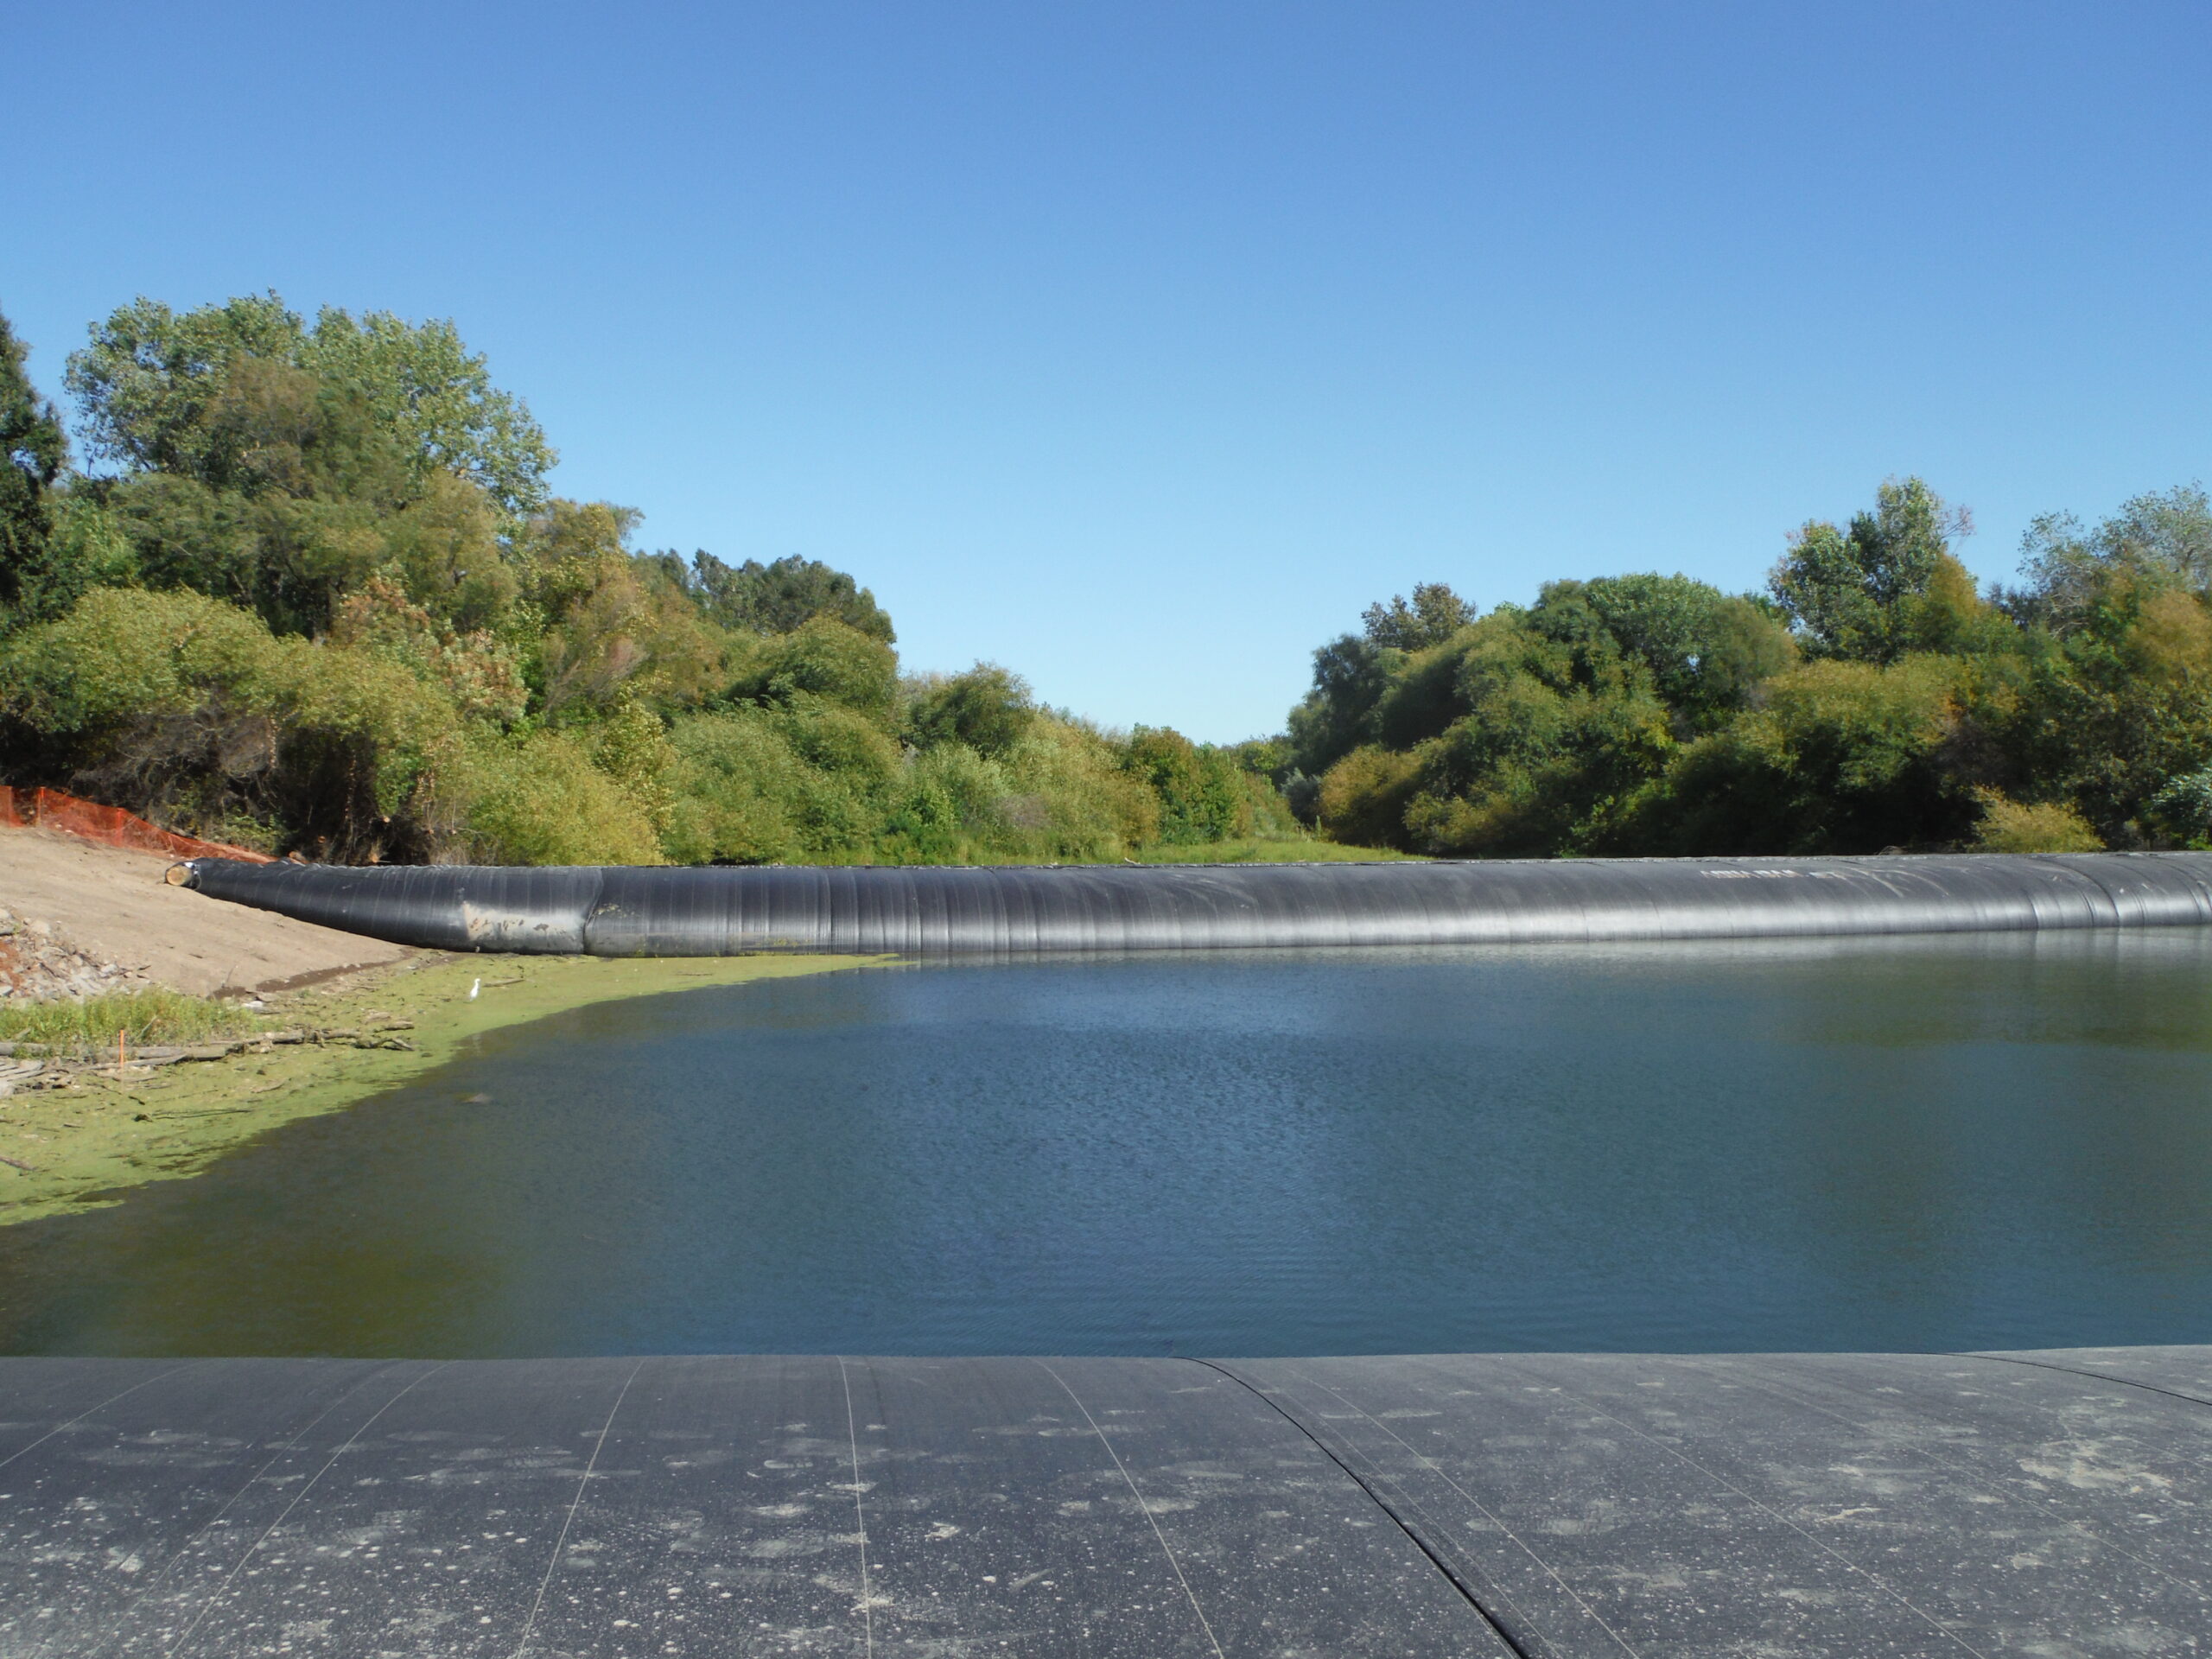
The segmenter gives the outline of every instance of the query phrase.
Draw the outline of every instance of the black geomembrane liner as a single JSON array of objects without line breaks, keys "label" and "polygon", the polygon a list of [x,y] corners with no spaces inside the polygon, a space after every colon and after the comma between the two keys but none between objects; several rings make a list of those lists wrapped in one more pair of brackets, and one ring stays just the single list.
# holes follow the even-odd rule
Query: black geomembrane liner
[{"label": "black geomembrane liner", "polygon": [[1580,860],[1207,866],[628,868],[340,867],[191,860],[187,884],[209,895],[395,943],[439,949],[630,957],[710,956],[776,951],[942,956],[1116,950],[1712,939],[2197,925],[2212,922],[2212,853],[1676,860]]}]

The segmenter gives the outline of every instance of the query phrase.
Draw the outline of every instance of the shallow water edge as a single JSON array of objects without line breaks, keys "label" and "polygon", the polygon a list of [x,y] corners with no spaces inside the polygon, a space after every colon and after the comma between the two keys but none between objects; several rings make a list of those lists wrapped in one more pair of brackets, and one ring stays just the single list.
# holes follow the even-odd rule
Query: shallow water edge
[{"label": "shallow water edge", "polygon": [[588,957],[529,957],[434,952],[288,996],[283,1011],[320,1027],[345,1027],[379,1018],[401,1025],[408,1047],[365,1047],[314,1042],[242,1052],[223,1061],[174,1066],[143,1077],[86,1077],[70,1089],[16,1095],[0,1101],[0,1227],[118,1204],[136,1186],[200,1175],[215,1159],[286,1123],[340,1111],[449,1062],[480,1034],[596,1003],[879,965],[877,959],[805,956],[613,960]]}]

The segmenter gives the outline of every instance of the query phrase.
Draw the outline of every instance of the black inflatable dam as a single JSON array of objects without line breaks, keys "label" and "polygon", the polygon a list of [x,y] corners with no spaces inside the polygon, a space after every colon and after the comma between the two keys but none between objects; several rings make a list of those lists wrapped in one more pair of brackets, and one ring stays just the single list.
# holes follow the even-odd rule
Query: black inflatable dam
[{"label": "black inflatable dam", "polygon": [[198,859],[178,868],[184,884],[212,896],[369,937],[431,949],[636,957],[727,955],[772,951],[941,956],[1154,950],[1719,939],[2193,925],[2212,923],[2212,853],[1777,859],[1520,861],[1221,866],[609,868],[336,867]]}]

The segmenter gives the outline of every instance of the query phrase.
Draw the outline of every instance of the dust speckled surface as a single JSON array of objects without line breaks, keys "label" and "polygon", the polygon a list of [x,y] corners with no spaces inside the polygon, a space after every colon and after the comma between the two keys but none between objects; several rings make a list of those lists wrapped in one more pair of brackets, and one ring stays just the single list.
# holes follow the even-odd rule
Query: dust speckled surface
[{"label": "dust speckled surface", "polygon": [[2212,1627],[2211,1564],[2200,1484],[2212,1446],[2212,1408],[2183,1389],[2212,1373],[2212,1350],[1971,1356],[1452,1356],[1259,1360],[682,1357],[453,1362],[0,1360],[0,1655],[2088,1655],[2202,1652]]}]

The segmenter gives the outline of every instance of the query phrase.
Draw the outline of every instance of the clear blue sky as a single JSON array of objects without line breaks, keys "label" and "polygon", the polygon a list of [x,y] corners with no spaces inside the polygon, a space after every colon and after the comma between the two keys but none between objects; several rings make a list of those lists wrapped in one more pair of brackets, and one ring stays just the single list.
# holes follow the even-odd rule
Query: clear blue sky
[{"label": "clear blue sky", "polygon": [[0,87],[13,162],[0,238],[0,296],[50,391],[89,321],[142,292],[181,306],[274,286],[290,302],[451,316],[560,446],[559,490],[641,507],[644,544],[765,559],[797,552],[852,569],[893,613],[909,667],[1005,662],[1057,705],[1221,741],[1278,728],[1319,644],[1377,597],[1441,578],[1487,607],[1560,575],[1677,569],[1735,588],[1756,585],[1796,523],[1849,513],[1886,474],[1918,471],[1980,523],[1962,554],[1984,577],[2010,575],[2025,520],[2056,506],[2098,516],[2130,494],[2212,474],[2212,5],[2086,4],[1033,4],[31,6],[0,9]]}]

